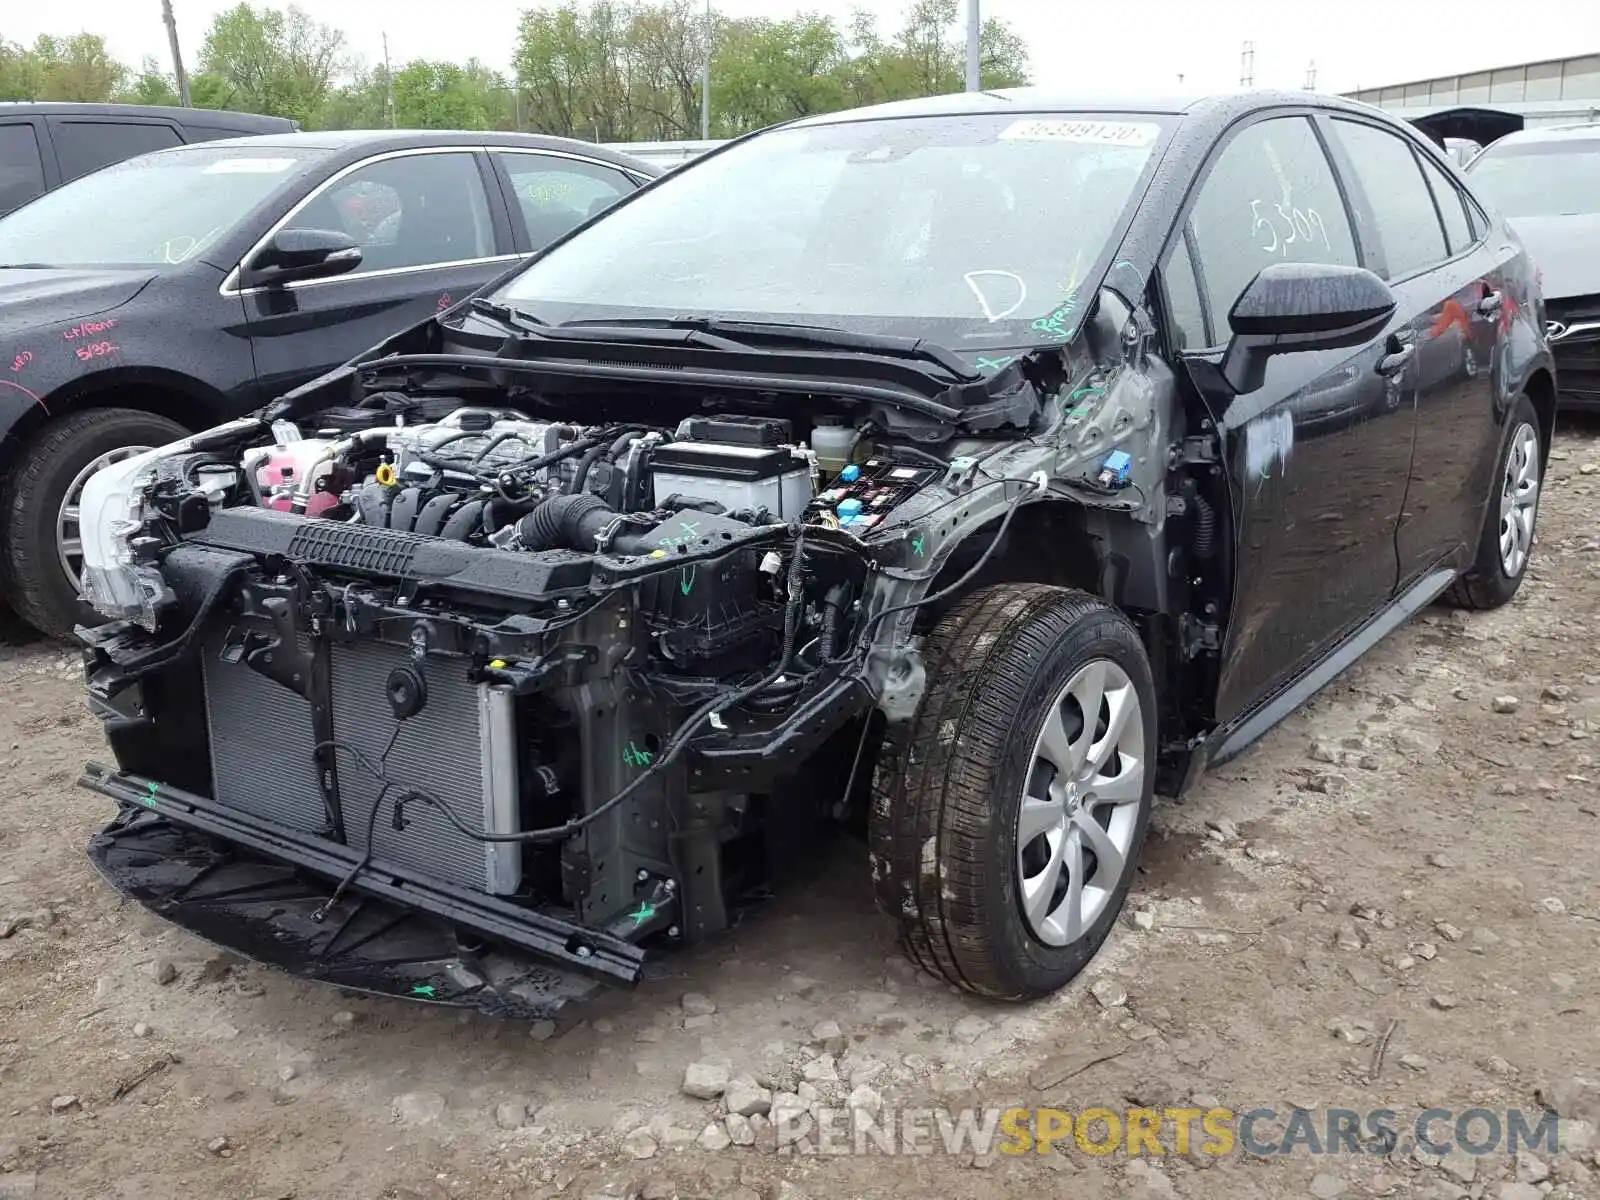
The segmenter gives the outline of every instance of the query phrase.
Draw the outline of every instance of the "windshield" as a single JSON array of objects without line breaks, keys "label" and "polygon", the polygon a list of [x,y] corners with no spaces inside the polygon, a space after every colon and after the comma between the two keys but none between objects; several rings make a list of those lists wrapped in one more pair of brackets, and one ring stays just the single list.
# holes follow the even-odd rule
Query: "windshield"
[{"label": "windshield", "polygon": [[1560,141],[1488,148],[1472,162],[1469,173],[1475,189],[1507,218],[1600,213],[1600,140],[1574,141]]},{"label": "windshield", "polygon": [[298,148],[217,146],[159,152],[124,161],[68,183],[0,219],[0,265],[31,264],[49,266],[158,266],[184,264],[232,229],[248,212],[321,152]]},{"label": "windshield", "polygon": [[1060,341],[1069,338],[1133,198],[1139,194],[1163,132],[1164,118],[1009,114],[877,120],[773,131],[684,168],[538,259],[502,289],[498,298],[550,323],[579,319],[715,316],[846,326],[859,331],[922,337],[957,349]]}]

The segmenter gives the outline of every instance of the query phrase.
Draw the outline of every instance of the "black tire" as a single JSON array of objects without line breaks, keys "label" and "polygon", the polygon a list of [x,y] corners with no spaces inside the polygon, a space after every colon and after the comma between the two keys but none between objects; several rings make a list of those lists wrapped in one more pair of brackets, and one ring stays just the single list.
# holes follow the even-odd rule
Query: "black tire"
[{"label": "black tire", "polygon": [[[966,991],[997,999],[1021,1000],[1055,992],[1079,973],[1103,943],[1124,903],[1147,827],[1153,796],[1156,700],[1148,661],[1138,633],[1121,613],[1087,593],[1034,583],[984,588],[964,600],[941,620],[923,645],[928,687],[913,721],[893,728],[879,757],[868,829],[878,907],[897,922],[904,951],[923,968]],[[1037,936],[1022,909],[1017,817],[1035,768],[1033,753],[1048,708],[1082,666],[1106,659],[1124,672],[1139,699],[1144,751],[1144,781],[1123,869],[1100,913],[1076,941],[1053,947]]]},{"label": "black tire", "polygon": [[[1485,610],[1499,607],[1510,601],[1518,590],[1526,573],[1529,558],[1525,556],[1514,573],[1507,571],[1501,552],[1501,502],[1518,439],[1518,431],[1524,427],[1531,429],[1539,452],[1540,492],[1543,484],[1542,470],[1546,452],[1537,415],[1530,400],[1524,395],[1518,395],[1507,425],[1507,436],[1498,456],[1483,526],[1474,559],[1468,569],[1440,598],[1445,605],[1468,610]],[[1534,505],[1534,521],[1536,527],[1537,499]]]},{"label": "black tire", "polygon": [[66,638],[76,623],[98,619],[78,598],[76,587],[59,560],[56,523],[66,493],[80,471],[106,453],[131,446],[163,446],[186,435],[188,430],[166,418],[130,409],[102,408],[72,412],[44,426],[24,445],[0,495],[4,510],[4,547],[0,557],[0,587],[17,614],[30,625],[51,637]]}]

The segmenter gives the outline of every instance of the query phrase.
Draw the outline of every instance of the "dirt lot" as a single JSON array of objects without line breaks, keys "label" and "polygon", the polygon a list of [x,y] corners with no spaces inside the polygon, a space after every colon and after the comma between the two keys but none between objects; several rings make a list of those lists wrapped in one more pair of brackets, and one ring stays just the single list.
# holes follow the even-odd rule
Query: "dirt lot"
[{"label": "dirt lot", "polygon": [[[906,967],[871,907],[864,852],[843,846],[819,887],[780,896],[734,934],[674,964],[674,976],[588,1006],[553,1029],[349,996],[230,960],[118,899],[90,870],[81,849],[109,808],[73,785],[82,760],[102,753],[96,724],[83,713],[74,657],[56,645],[14,643],[0,652],[0,941],[0,1197],[435,1198],[689,1196],[740,1198],[1029,1194],[1168,1197],[1600,1197],[1594,1127],[1600,1116],[1600,578],[1600,425],[1567,431],[1555,450],[1531,579],[1506,611],[1465,617],[1437,609],[1399,633],[1244,757],[1212,774],[1185,804],[1160,808],[1129,917],[1083,980],[1046,1004],[999,1008],[960,997]],[[866,1081],[888,1106],[1024,1105],[1273,1108],[1394,1108],[1403,1139],[1392,1154],[1094,1157],[1064,1142],[1050,1155],[780,1156],[763,1144],[707,1149],[696,1144],[720,1110],[679,1090],[687,1066],[706,1061],[827,1101]],[[1404,1136],[1419,1109],[1562,1111],[1564,1152],[1422,1160]]]}]

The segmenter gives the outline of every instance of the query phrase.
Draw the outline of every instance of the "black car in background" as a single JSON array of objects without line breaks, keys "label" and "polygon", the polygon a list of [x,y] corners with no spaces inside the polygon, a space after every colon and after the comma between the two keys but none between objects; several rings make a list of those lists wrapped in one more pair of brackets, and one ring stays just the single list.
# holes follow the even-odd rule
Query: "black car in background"
[{"label": "black car in background", "polygon": [[243,136],[293,132],[297,123],[285,118],[218,110],[113,104],[0,102],[0,216],[50,190],[101,168],[141,154],[186,144]]},{"label": "black car in background", "polygon": [[1470,163],[1469,176],[1474,188],[1509,220],[1541,272],[1550,343],[1555,357],[1562,406],[1600,412],[1600,123],[1587,123],[1515,132],[1492,143]]},{"label": "black car in background", "polygon": [[251,409],[343,362],[393,332],[450,306],[661,172],[650,165],[584,142],[515,134],[415,132],[301,133],[210,142],[141,156],[67,184],[0,219],[0,581],[0,593],[26,621],[47,634],[65,635],[79,618],[77,496],[95,468]]}]

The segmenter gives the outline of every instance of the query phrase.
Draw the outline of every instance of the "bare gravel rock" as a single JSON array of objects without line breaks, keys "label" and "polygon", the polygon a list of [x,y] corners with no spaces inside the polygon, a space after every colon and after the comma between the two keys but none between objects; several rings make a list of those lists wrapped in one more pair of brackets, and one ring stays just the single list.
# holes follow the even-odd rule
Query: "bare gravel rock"
[{"label": "bare gravel rock", "polygon": [[684,1074],[681,1090],[687,1095],[700,1099],[711,1100],[722,1096],[729,1083],[729,1072],[726,1064],[714,1062],[697,1062],[689,1065]]},{"label": "bare gravel rock", "polygon": [[1089,991],[1102,1009],[1109,1009],[1121,1007],[1127,1003],[1128,997],[1126,990],[1116,979],[1101,976],[1090,985]]},{"label": "bare gravel rock", "polygon": [[446,1098],[437,1091],[421,1090],[401,1094],[394,1099],[392,1107],[395,1120],[404,1125],[424,1125],[437,1123],[444,1117],[447,1107]]}]

